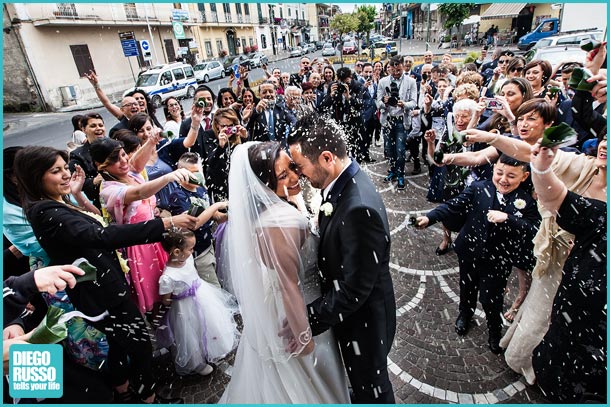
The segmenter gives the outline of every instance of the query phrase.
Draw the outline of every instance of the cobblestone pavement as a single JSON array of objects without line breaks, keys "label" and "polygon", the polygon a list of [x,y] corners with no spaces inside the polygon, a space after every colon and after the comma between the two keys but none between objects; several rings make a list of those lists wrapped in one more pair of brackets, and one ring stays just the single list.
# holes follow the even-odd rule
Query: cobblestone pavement
[{"label": "cobblestone pavement", "polygon": [[[485,404],[504,403],[547,403],[538,389],[527,385],[505,363],[503,357],[494,355],[487,347],[487,331],[484,316],[480,308],[476,313],[473,326],[466,337],[459,337],[454,330],[454,322],[458,312],[459,281],[456,255],[452,252],[443,256],[435,256],[435,249],[441,239],[441,229],[437,225],[425,230],[416,230],[408,225],[408,211],[432,209],[434,205],[425,200],[429,178],[425,166],[422,174],[407,177],[407,188],[403,191],[395,191],[395,186],[382,183],[389,165],[384,161],[380,147],[371,147],[377,162],[363,167],[374,182],[384,199],[388,212],[392,238],[391,269],[397,301],[397,332],[388,363],[397,403],[481,403]],[[214,373],[207,377],[191,376],[174,379],[170,385],[172,394],[184,397],[186,403],[216,403],[230,379],[232,357],[217,366]],[[511,277],[505,305],[506,310],[517,292],[516,274]],[[404,173],[410,174],[413,165],[408,162]]]}]

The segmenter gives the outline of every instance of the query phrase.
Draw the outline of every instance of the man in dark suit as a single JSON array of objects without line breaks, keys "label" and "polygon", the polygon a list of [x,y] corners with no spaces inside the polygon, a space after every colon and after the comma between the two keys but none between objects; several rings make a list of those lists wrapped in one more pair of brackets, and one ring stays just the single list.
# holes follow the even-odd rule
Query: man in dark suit
[{"label": "man in dark suit", "polygon": [[417,77],[418,76],[421,78],[422,69],[424,65],[429,64],[433,64],[431,65],[435,66],[439,63],[433,62],[433,55],[432,51],[426,51],[423,56],[424,62],[420,64],[419,64],[412,69],[413,74]]},{"label": "man in dark suit", "polygon": [[387,369],[387,357],[394,338],[396,326],[396,306],[391,276],[389,270],[390,246],[390,232],[384,203],[371,180],[360,168],[357,163],[348,157],[342,129],[333,121],[309,114],[298,121],[290,141],[290,151],[299,173],[308,178],[314,188],[322,188],[323,202],[319,215],[319,228],[320,242],[318,256],[318,264],[322,277],[322,296],[307,306],[313,336],[332,328],[341,349],[342,356],[353,391],[353,403],[394,403],[394,396]]},{"label": "man in dark suit", "polygon": [[[193,132],[197,132],[194,144],[189,145],[185,143],[185,148],[190,148],[192,151],[198,153],[204,161],[210,153],[211,140],[208,140],[210,136],[210,131],[212,130],[213,114],[212,110],[214,106],[215,95],[211,89],[205,85],[200,85],[196,90],[193,100],[192,112],[190,117],[182,121],[179,132],[181,137],[188,137]],[[197,101],[203,98],[204,107],[197,107]],[[177,162],[182,153],[186,152],[186,149],[182,152],[171,162]]]},{"label": "man in dark suit", "polygon": [[508,277],[515,262],[533,254],[533,240],[540,222],[540,216],[535,202],[529,193],[518,187],[528,176],[527,165],[503,154],[495,165],[492,180],[477,181],[468,186],[460,195],[443,204],[416,220],[418,227],[427,227],[437,222],[450,220],[463,222],[463,226],[455,242],[454,250],[458,256],[460,277],[460,292],[459,315],[455,324],[456,333],[461,336],[466,334],[475,309],[478,296],[486,315],[489,336],[488,343],[491,351],[496,354],[502,353],[499,343],[501,337],[503,297]]},{"label": "man in dark suit", "polygon": [[362,119],[364,126],[360,149],[364,162],[369,163],[375,162],[377,160],[371,158],[369,150],[373,137],[374,132],[380,124],[377,115],[377,108],[376,104],[377,94],[377,83],[374,82],[372,78],[373,74],[373,68],[372,64],[367,62],[363,64],[361,81],[363,88],[363,92],[368,93],[368,97],[363,101]]},{"label": "man in dark suit", "polygon": [[291,74],[289,81],[289,85],[300,87],[303,82],[309,81],[309,77],[312,71],[311,66],[310,59],[307,57],[302,57],[300,63],[299,68],[299,72]]},{"label": "man in dark suit", "polygon": [[287,136],[289,125],[293,121],[287,111],[284,105],[276,101],[276,88],[274,83],[270,81],[266,81],[259,86],[259,92],[261,99],[254,110],[247,126],[250,141],[279,141],[285,149],[287,146]]}]

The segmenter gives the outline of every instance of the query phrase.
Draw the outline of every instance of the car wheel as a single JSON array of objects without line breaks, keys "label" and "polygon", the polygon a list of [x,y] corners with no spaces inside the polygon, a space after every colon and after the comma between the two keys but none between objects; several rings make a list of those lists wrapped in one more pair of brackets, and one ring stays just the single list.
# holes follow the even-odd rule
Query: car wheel
[{"label": "car wheel", "polygon": [[225,70],[221,71],[221,73],[220,77],[223,78],[225,77],[225,71],[223,71]]},{"label": "car wheel", "polygon": [[206,83],[209,81],[209,78],[207,74],[205,76],[204,74],[203,82]]},{"label": "car wheel", "polygon": [[[187,90],[186,97],[189,98],[193,98],[195,94],[195,87],[191,86],[189,86]],[[204,80],[207,81],[207,74],[205,78],[204,76]]]},{"label": "car wheel", "polygon": [[162,100],[161,96],[157,95],[155,95],[151,98],[151,102],[155,108],[160,108],[162,105]]}]

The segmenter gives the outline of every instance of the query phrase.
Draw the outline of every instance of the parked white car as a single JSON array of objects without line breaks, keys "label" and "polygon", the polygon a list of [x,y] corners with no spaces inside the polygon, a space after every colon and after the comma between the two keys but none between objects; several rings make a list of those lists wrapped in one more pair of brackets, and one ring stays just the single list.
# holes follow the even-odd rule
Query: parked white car
[{"label": "parked white car", "polygon": [[197,64],[193,68],[198,83],[205,83],[212,79],[223,78],[225,74],[223,65],[217,61],[210,61]]},{"label": "parked white car", "polygon": [[326,43],[323,45],[322,52],[322,56],[332,56],[336,55],[336,51],[332,44],[330,43]]},{"label": "parked white car", "polygon": [[251,68],[261,67],[261,65],[266,64],[268,64],[268,58],[264,53],[260,52],[256,52],[250,56],[250,64]]},{"label": "parked white car", "polygon": [[305,55],[305,53],[303,49],[299,46],[294,46],[296,47],[290,47],[290,57],[299,57]]}]

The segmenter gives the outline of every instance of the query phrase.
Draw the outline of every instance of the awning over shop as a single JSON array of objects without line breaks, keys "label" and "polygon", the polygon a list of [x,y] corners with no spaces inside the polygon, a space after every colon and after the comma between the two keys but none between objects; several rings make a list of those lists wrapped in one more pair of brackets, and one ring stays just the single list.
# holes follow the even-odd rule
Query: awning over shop
[{"label": "awning over shop", "polygon": [[493,4],[481,15],[481,19],[485,20],[487,19],[491,19],[510,18],[517,17],[522,9],[528,4],[526,3],[496,3],[498,4]]}]

